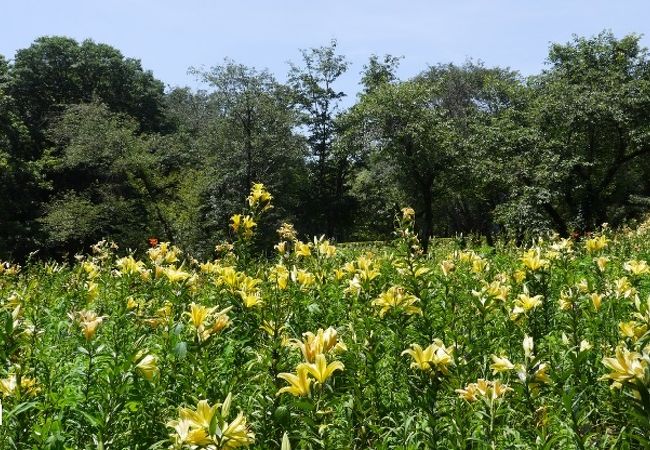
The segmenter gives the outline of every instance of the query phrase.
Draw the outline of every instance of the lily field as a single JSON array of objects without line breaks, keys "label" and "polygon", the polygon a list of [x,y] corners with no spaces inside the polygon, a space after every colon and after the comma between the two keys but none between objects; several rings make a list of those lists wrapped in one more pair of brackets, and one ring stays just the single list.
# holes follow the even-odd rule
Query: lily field
[{"label": "lily field", "polygon": [[131,253],[104,240],[70,263],[32,261],[21,266],[8,262],[0,263],[0,448],[5,449],[200,449],[356,449],[495,448],[522,449],[647,448],[650,442],[650,227],[614,231],[606,228],[577,240],[542,235],[527,247],[503,242],[490,246],[455,240],[433,240],[425,255],[414,231],[414,211],[406,207],[396,219],[395,240],[383,246],[335,246],[324,237],[303,242],[289,223],[278,228],[278,242],[271,255],[258,251],[256,230],[271,206],[272,197],[260,183],[254,185],[241,213],[231,217],[231,240],[217,245],[215,260],[197,261],[174,246],[151,239],[148,253]]}]

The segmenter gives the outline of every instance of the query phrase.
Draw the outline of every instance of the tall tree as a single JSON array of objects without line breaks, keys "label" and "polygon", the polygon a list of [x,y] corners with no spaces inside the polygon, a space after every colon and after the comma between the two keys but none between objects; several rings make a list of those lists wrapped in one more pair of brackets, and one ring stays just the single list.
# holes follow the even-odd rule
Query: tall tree
[{"label": "tall tree", "polygon": [[440,109],[431,107],[434,96],[430,86],[418,80],[413,80],[394,84],[384,84],[362,99],[359,106],[365,119],[365,125],[375,137],[373,141],[386,163],[396,168],[397,183],[402,187],[415,207],[422,212],[421,227],[421,235],[425,249],[433,228],[433,205],[435,184],[440,175],[453,162],[453,148],[449,141],[451,124]]},{"label": "tall tree", "polygon": [[298,190],[304,173],[305,145],[304,138],[294,132],[297,125],[297,114],[292,105],[293,100],[289,89],[278,81],[266,70],[259,70],[227,60],[223,64],[206,71],[192,70],[208,87],[208,91],[199,94],[201,99],[186,97],[176,105],[183,110],[191,109],[190,117],[198,113],[204,119],[194,127],[192,145],[201,157],[201,167],[197,167],[195,174],[197,180],[201,180],[202,186],[191,194],[201,206],[198,220],[202,225],[203,237],[196,236],[195,240],[204,242],[209,239],[214,241],[231,215],[241,209],[241,201],[248,193],[253,182],[263,182],[275,196],[274,206],[268,220],[293,220],[294,212],[298,210]]},{"label": "tall tree", "polygon": [[92,103],[68,106],[63,114],[49,129],[48,137],[55,145],[47,151],[47,174],[53,186],[52,198],[44,205],[44,214],[39,220],[43,227],[44,236],[43,247],[57,253],[61,252],[74,253],[104,237],[109,236],[127,247],[134,248],[143,246],[147,235],[156,235],[166,239],[173,239],[168,222],[159,205],[162,199],[158,186],[160,179],[156,170],[159,165],[146,137],[139,135],[137,122],[128,116],[111,112],[104,104]]},{"label": "tall tree", "polygon": [[[442,64],[431,67],[417,78],[432,86],[435,96],[432,100],[433,107],[439,109],[450,122],[455,156],[452,164],[441,178],[445,182],[436,186],[436,201],[434,205],[439,221],[437,231],[450,235],[461,233],[479,233],[490,237],[493,231],[493,219],[491,213],[502,193],[491,184],[483,181],[488,165],[484,163],[491,158],[491,154],[485,152],[485,146],[481,139],[486,129],[495,117],[512,107],[513,99],[521,80],[516,72],[498,67],[486,67],[481,64],[468,61],[462,65]],[[504,172],[504,166],[495,169],[499,172]]]},{"label": "tall tree", "polygon": [[368,63],[364,66],[361,79],[361,84],[363,89],[363,93],[367,94],[371,92],[375,89],[385,84],[393,82],[397,80],[396,72],[398,68],[401,57],[397,57],[392,55],[386,54],[381,58],[373,53],[369,59]]},{"label": "tall tree", "polygon": [[499,69],[489,69],[469,63],[463,66],[445,65],[435,66],[413,79],[403,82],[383,82],[363,94],[350,116],[357,116],[357,124],[366,134],[365,143],[369,148],[377,178],[385,180],[388,173],[404,193],[403,197],[420,212],[417,220],[425,249],[431,233],[484,232],[489,228],[486,199],[474,190],[476,183],[471,169],[475,164],[476,149],[469,140],[474,124],[499,109],[503,94],[492,80],[515,80],[512,73]]},{"label": "tall tree", "polygon": [[261,71],[227,60],[224,64],[213,68],[209,71],[201,74],[202,78],[213,90],[209,98],[210,107],[215,111],[216,123],[223,138],[220,143],[222,153],[220,157],[234,160],[230,168],[238,167],[237,175],[233,174],[239,194],[246,194],[254,181],[264,181],[271,185],[276,185],[281,182],[282,175],[278,169],[295,158],[300,150],[300,143],[292,129],[296,123],[296,116],[291,107],[291,100],[288,89],[276,81],[274,77],[266,70]]},{"label": "tall tree", "polygon": [[[53,144],[48,138],[47,130],[70,105],[93,102],[102,102],[112,111],[126,114],[134,118],[139,132],[165,129],[162,113],[163,84],[142,68],[139,61],[124,57],[119,51],[105,44],[98,44],[88,40],[79,43],[72,39],[63,37],[43,37],[38,39],[28,48],[18,51],[5,76],[8,80],[2,88],[4,96],[10,99],[13,113],[20,123],[21,138],[12,142],[13,166],[20,169],[13,172],[20,175],[13,188],[14,197],[22,200],[11,204],[6,215],[0,218],[0,229],[5,227],[9,220],[26,232],[17,234],[12,252],[19,259],[38,247],[36,243],[42,222],[36,220],[51,194],[43,177],[46,172],[42,166],[51,162],[49,156],[44,158],[44,151]],[[54,183],[55,190],[59,183]]]},{"label": "tall tree", "polygon": [[16,101],[7,93],[10,80],[9,66],[5,59],[0,55],[0,193],[0,208],[3,212],[0,216],[0,258],[19,258],[33,248],[31,240],[35,235],[30,223],[23,222],[23,218],[33,216],[33,210],[39,206],[34,202],[34,193],[39,190],[42,181],[38,164],[23,158],[23,151],[29,142],[29,134],[26,126],[19,116]]},{"label": "tall tree", "polygon": [[301,114],[301,122],[307,134],[310,151],[309,163],[312,180],[310,187],[311,197],[310,208],[306,210],[312,220],[311,233],[325,232],[330,236],[337,236],[341,231],[337,226],[341,221],[340,213],[344,211],[345,191],[345,178],[348,165],[347,155],[333,152],[333,144],[337,133],[336,118],[340,110],[340,101],[346,94],[335,89],[335,82],[347,71],[349,64],[344,56],[337,53],[337,41],[332,39],[329,46],[302,50],[302,66],[291,64],[288,80],[294,92],[296,105]]},{"label": "tall tree", "polygon": [[[350,196],[355,201],[350,210],[354,225],[349,231],[345,238],[356,240],[382,239],[390,235],[394,227],[394,215],[406,201],[402,192],[395,182],[397,178],[395,168],[390,165],[376,151],[376,136],[365,119],[366,109],[356,104],[340,115],[337,120],[337,138],[334,145],[336,149],[343,148],[342,152],[351,163],[347,182]],[[398,83],[396,72],[401,58],[388,55],[381,56],[371,55],[361,74],[361,92],[358,97],[362,100],[384,85]]]},{"label": "tall tree", "polygon": [[63,110],[65,105],[101,101],[113,111],[125,113],[136,119],[142,131],[156,131],[162,128],[162,104],[164,88],[163,83],[155,79],[150,71],[145,71],[138,60],[126,58],[116,49],[108,45],[86,40],[80,43],[70,38],[56,36],[38,38],[31,46],[16,53],[11,71],[13,80],[9,92],[20,104],[21,114],[34,133],[37,145],[43,137],[37,131],[46,129],[50,120]]},{"label": "tall tree", "polygon": [[617,223],[634,214],[634,199],[649,196],[647,156],[650,152],[650,60],[647,50],[640,46],[639,36],[631,35],[618,39],[609,31],[590,38],[575,37],[570,43],[552,45],[548,57],[549,69],[529,80],[530,97],[517,129],[508,133],[520,142],[525,134],[528,148],[512,147],[515,152],[507,156],[518,159],[517,171],[521,173],[502,210],[515,221],[528,214],[546,219],[547,226],[565,234],[573,230],[591,230],[606,221]]}]

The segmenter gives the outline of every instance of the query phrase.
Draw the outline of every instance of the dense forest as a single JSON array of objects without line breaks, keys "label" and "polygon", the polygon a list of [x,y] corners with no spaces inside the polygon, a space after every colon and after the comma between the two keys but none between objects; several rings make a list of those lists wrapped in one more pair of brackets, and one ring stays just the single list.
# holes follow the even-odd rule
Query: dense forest
[{"label": "dense forest", "polygon": [[277,224],[290,221],[303,236],[327,235],[339,241],[380,240],[390,237],[395,213],[408,204],[417,211],[417,226],[425,248],[428,237],[467,234],[522,239],[547,228],[563,235],[587,232],[606,222],[617,225],[641,216],[650,204],[650,69],[650,56],[635,34],[618,39],[609,31],[590,38],[574,37],[571,42],[551,45],[544,71],[526,78],[514,70],[476,63],[431,65],[409,80],[396,77],[400,57],[372,55],[360,74],[360,91],[351,107],[343,108],[344,93],[335,89],[339,77],[352,68],[334,40],[324,47],[302,50],[288,67],[284,83],[267,70],[244,66],[228,59],[209,70],[190,69],[206,89],[168,88],[139,62],[108,45],[62,37],[42,37],[10,59],[0,58],[0,258],[21,261],[37,250],[38,257],[68,257],[106,236],[132,250],[147,246],[148,236],[172,242],[200,258],[212,254],[215,244],[228,233],[227,223],[255,182],[262,182],[274,196],[274,205],[260,234],[271,242]]}]

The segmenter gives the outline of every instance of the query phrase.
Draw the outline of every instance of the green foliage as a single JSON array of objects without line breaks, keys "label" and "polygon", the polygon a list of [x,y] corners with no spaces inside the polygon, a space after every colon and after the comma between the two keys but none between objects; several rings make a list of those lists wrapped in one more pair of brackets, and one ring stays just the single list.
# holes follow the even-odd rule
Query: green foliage
[{"label": "green foliage", "polygon": [[[193,70],[209,87],[211,91],[192,94],[180,89],[172,92],[169,101],[168,112],[178,124],[180,132],[176,139],[178,150],[172,161],[178,163],[181,157],[185,163],[169,169],[180,178],[179,195],[181,200],[167,208],[176,212],[171,217],[193,218],[172,225],[184,243],[198,254],[209,255],[216,240],[223,236],[223,224],[227,222],[232,214],[240,209],[241,201],[253,182],[262,182],[278,194],[279,198],[272,213],[271,227],[283,220],[292,220],[298,209],[298,191],[305,177],[304,139],[295,132],[296,114],[291,105],[290,92],[267,71],[261,71],[226,60],[223,64],[204,72]],[[275,228],[266,231],[266,236],[272,236]],[[194,175],[187,178],[186,171]]]},{"label": "green foliage", "polygon": [[157,191],[157,162],[154,154],[149,151],[149,142],[136,134],[137,124],[128,117],[110,112],[104,104],[71,105],[49,132],[49,137],[56,145],[47,153],[48,173],[56,193],[46,206],[45,214],[40,220],[45,237],[45,247],[53,250],[70,252],[81,247],[85,247],[107,235],[111,235],[128,247],[135,248],[144,246],[143,233],[163,235],[165,230],[156,229],[167,223],[157,203],[164,198]]},{"label": "green foliage", "polygon": [[[0,221],[0,254],[8,254],[21,259],[34,250],[44,250],[38,245],[48,241],[47,230],[41,230],[43,212],[53,210],[50,202],[54,199],[60,204],[67,191],[77,189],[75,182],[90,183],[88,180],[65,180],[48,178],[52,164],[61,168],[64,164],[44,152],[53,145],[48,138],[51,128],[71,105],[96,102],[105,104],[109,110],[129,115],[133,119],[138,132],[166,129],[162,114],[163,84],[141,68],[139,61],[123,57],[119,51],[105,44],[97,44],[89,40],[79,43],[72,39],[63,37],[41,37],[28,48],[18,51],[10,65],[0,60],[0,154],[4,154],[6,141],[9,155],[7,170],[0,174],[3,197],[0,205],[5,213]],[[87,150],[94,147],[91,141],[96,137],[101,142],[100,136],[90,136],[94,132],[100,133],[90,122],[84,131]],[[75,158],[93,164],[91,154],[73,154],[75,150],[71,149],[68,163],[72,164]],[[110,156],[112,149],[103,149],[97,153]],[[65,175],[79,175],[81,171],[68,170]],[[69,127],[81,125],[82,119],[76,124],[70,123]],[[51,197],[52,188],[56,191]],[[122,227],[130,226],[125,222]]]},{"label": "green foliage", "polygon": [[147,131],[159,130],[161,126],[161,105],[163,93],[163,84],[154,78],[152,74],[143,70],[138,60],[126,58],[117,50],[105,44],[99,44],[89,40],[79,43],[72,39],[64,37],[40,37],[29,48],[19,50],[15,56],[11,70],[12,80],[10,92],[20,103],[21,111],[34,134],[44,130],[48,121],[66,105],[99,101],[108,105],[111,110],[128,114],[135,118],[143,129]]},{"label": "green foliage", "polygon": [[[513,83],[515,78],[511,73],[497,69],[488,69],[469,63],[462,67],[450,65],[433,67],[414,79],[402,82],[391,81],[391,76],[384,76],[385,82],[368,90],[350,112],[350,120],[361,134],[357,139],[365,143],[367,153],[373,155],[375,162],[372,167],[393,175],[392,184],[397,184],[408,202],[422,211],[421,234],[425,247],[428,238],[436,231],[440,233],[459,232],[489,232],[489,222],[486,209],[487,195],[479,196],[478,182],[473,179],[475,171],[481,174],[479,154],[489,157],[476,148],[478,144],[471,141],[473,127],[485,120],[484,116],[495,114],[508,99],[497,83]],[[371,64],[367,78],[372,79],[374,69]],[[383,169],[379,161],[388,167]],[[442,221],[433,218],[443,216]]]},{"label": "green foliage", "polygon": [[24,147],[30,144],[30,140],[28,130],[18,111],[17,102],[8,92],[9,78],[9,68],[4,58],[0,56],[0,190],[3,194],[0,198],[0,210],[4,212],[0,221],[0,254],[5,257],[21,255],[29,245],[27,241],[33,239],[35,233],[28,220],[35,216],[36,203],[33,195],[42,187],[42,178],[39,172],[40,166],[35,162],[23,160]]},{"label": "green foliage", "polygon": [[102,225],[112,219],[107,211],[102,211],[102,207],[95,204],[86,198],[80,196],[71,190],[51,202],[45,215],[42,219],[45,231],[48,236],[48,243],[55,245],[63,243],[70,243],[76,246],[84,246],[92,237],[103,234]]},{"label": "green foliage", "polygon": [[[523,119],[523,127],[529,127],[528,150],[516,150],[506,155],[516,157],[523,172],[506,208],[520,212],[510,219],[525,215],[525,208],[532,209],[534,213],[545,215],[550,226],[563,233],[574,230],[590,230],[604,222],[619,223],[637,213],[630,203],[631,196],[647,194],[645,156],[649,150],[647,109],[650,101],[650,62],[647,51],[639,46],[639,36],[630,35],[618,40],[608,31],[591,38],[575,37],[573,41],[563,45],[553,44],[549,54],[550,68],[529,80],[530,93]],[[521,142],[521,138],[511,132],[511,137]],[[522,136],[523,128],[514,132]]]},{"label": "green foliage", "polygon": [[[286,225],[275,260],[257,259],[241,247],[219,260],[200,262],[182,258],[181,250],[166,243],[155,245],[138,259],[132,255],[119,258],[111,244],[101,241],[73,264],[34,262],[23,268],[3,262],[0,266],[0,393],[3,409],[2,442],[14,448],[210,448],[195,442],[207,438],[224,444],[238,430],[242,446],[296,448],[628,448],[645,445],[648,439],[650,368],[646,347],[650,332],[649,275],[648,225],[615,233],[606,230],[586,242],[547,237],[526,250],[507,243],[459,250],[455,242],[435,241],[426,256],[413,229],[414,211],[406,208],[397,219],[396,239],[388,246],[350,250],[333,247],[328,241],[299,242]],[[192,414],[203,401],[216,406],[204,422]],[[303,393],[291,375],[306,368],[309,383]],[[261,189],[249,212],[269,209]],[[193,429],[206,431],[203,439],[183,432],[183,417]],[[76,198],[75,208],[87,218],[91,203]],[[324,358],[330,370],[326,375],[315,363]],[[616,351],[629,365],[616,365]]]},{"label": "green foliage", "polygon": [[[348,180],[350,163],[347,149],[335,146],[338,132],[336,118],[340,111],[340,101],[346,94],[335,89],[335,82],[348,70],[349,64],[345,57],[337,53],[337,40],[332,40],[329,45],[302,51],[302,66],[292,64],[288,77],[288,84],[292,91],[295,105],[300,114],[298,124],[305,128],[310,151],[307,160],[309,171],[309,183],[302,188],[304,210],[301,218],[310,234],[324,233],[340,238],[349,219],[350,198],[347,194],[346,184]],[[317,202],[312,201],[315,194]]]},{"label": "green foliage", "polygon": [[[575,37],[569,43],[550,46],[547,70],[526,80],[513,71],[469,61],[462,65],[438,64],[405,81],[397,76],[400,57],[372,55],[361,73],[361,91],[355,104],[344,111],[341,102],[346,95],[335,87],[350,66],[335,42],[302,51],[300,64],[291,64],[284,84],[268,72],[227,60],[206,71],[191,70],[206,85],[206,91],[176,88],[164,93],[162,84],[137,61],[104,44],[61,37],[43,37],[16,53],[12,63],[0,56],[0,191],[0,210],[0,255],[23,260],[37,250],[42,257],[74,253],[105,236],[133,249],[144,246],[143,234],[178,243],[198,257],[210,256],[216,242],[229,234],[223,225],[237,211],[252,182],[263,182],[276,196],[275,207],[261,226],[259,246],[269,252],[279,223],[292,220],[309,237],[326,234],[340,241],[388,238],[394,214],[406,203],[418,209],[417,228],[425,250],[430,236],[482,235],[491,243],[503,235],[523,242],[548,229],[564,234],[591,232],[604,222],[620,225],[644,216],[650,198],[649,163],[650,58],[636,34],[617,39],[610,31],[589,38]],[[91,217],[72,228],[72,214],[77,206]]]}]

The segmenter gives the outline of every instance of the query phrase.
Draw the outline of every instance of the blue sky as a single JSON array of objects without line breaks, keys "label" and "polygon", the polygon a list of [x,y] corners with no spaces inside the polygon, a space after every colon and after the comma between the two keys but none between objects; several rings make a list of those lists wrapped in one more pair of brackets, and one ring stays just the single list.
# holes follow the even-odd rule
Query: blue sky
[{"label": "blue sky", "polygon": [[338,40],[340,52],[346,55],[352,64],[349,72],[340,80],[339,87],[353,97],[358,88],[359,74],[370,53],[404,55],[400,71],[402,79],[414,75],[431,64],[442,62],[461,63],[468,58],[479,59],[489,66],[498,65],[518,70],[526,76],[543,70],[549,42],[568,42],[573,34],[592,35],[609,28],[619,37],[632,32],[647,34],[641,42],[650,46],[650,0],[537,1],[475,0],[429,1],[417,0],[388,1],[380,0],[277,1],[139,0],[60,0],[56,1],[6,0],[2,3],[3,19],[0,29],[0,53],[11,60],[17,49],[28,47],[36,37],[44,35],[65,35],[80,40],[88,38],[115,46],[126,56],[137,58],[168,86],[185,85],[197,87],[197,82],[186,70],[191,66],[215,66],[227,56],[240,63],[268,69],[283,80],[288,69],[287,61],[300,62],[299,49],[326,45],[332,37]]}]

